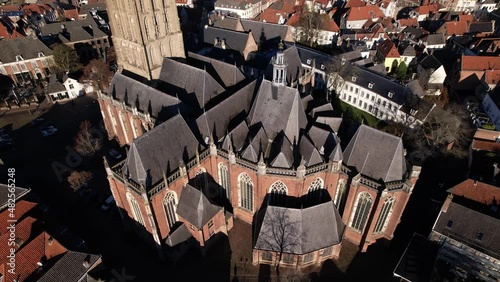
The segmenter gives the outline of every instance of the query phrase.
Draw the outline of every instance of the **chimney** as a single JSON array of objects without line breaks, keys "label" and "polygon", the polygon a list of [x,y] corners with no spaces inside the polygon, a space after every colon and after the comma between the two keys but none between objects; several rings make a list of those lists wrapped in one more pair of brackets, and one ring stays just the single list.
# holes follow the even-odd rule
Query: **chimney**
[{"label": "chimney", "polygon": [[51,237],[49,237],[48,240],[48,245],[51,246],[53,242],[53,238]]},{"label": "chimney", "polygon": [[214,39],[214,45],[217,45],[219,43],[219,39],[220,38],[216,37]]},{"label": "chimney", "polygon": [[225,39],[222,39],[221,42],[221,47],[222,49],[226,49]]},{"label": "chimney", "polygon": [[88,268],[90,265],[90,255],[87,255],[84,260],[82,264],[85,268]]},{"label": "chimney", "polygon": [[62,32],[66,32],[67,30],[65,24],[61,24],[61,28]]},{"label": "chimney", "polygon": [[474,180],[474,187],[478,186],[477,185],[477,180]]}]

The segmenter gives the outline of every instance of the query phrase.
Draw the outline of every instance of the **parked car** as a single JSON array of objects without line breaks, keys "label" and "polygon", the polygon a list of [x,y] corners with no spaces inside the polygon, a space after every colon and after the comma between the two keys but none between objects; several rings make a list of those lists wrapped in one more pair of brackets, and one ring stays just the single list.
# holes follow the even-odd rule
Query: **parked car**
[{"label": "parked car", "polygon": [[122,158],[122,155],[115,149],[110,149],[108,153],[108,155],[116,159],[117,159],[117,160]]},{"label": "parked car", "polygon": [[42,129],[41,128],[41,132],[44,137],[47,137],[52,135],[58,131],[58,129],[52,126],[48,126],[50,127],[46,127]]},{"label": "parked car", "polygon": [[115,204],[115,200],[113,196],[111,194],[102,205],[101,208],[103,211],[107,211],[111,206]]}]

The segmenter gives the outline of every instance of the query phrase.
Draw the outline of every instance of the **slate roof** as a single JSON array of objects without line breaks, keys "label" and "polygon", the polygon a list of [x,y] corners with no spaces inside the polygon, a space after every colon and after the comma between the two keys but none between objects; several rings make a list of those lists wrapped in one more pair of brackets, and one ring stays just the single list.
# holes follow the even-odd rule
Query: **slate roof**
[{"label": "slate roof", "polygon": [[407,86],[410,90],[411,92],[412,93],[416,95],[421,98],[426,95],[423,89],[418,80],[413,80],[407,84]]},{"label": "slate roof", "polygon": [[186,224],[182,223],[179,227],[172,232],[166,239],[165,242],[168,246],[173,247],[180,243],[184,242],[193,236],[187,227]]},{"label": "slate roof", "polygon": [[234,118],[243,112],[247,115],[250,111],[254,94],[256,90],[257,82],[255,79],[254,81],[245,86],[221,102],[205,112],[196,119],[196,123],[202,137],[210,136],[210,134],[215,134],[214,139],[217,140],[223,137],[227,132],[229,124],[232,120]]},{"label": "slate roof", "polygon": [[301,139],[300,146],[300,153],[304,161],[305,161],[304,164],[306,167],[318,164],[323,162],[323,159],[318,151],[312,142],[307,136],[303,136]]},{"label": "slate roof", "polygon": [[[379,95],[400,105],[404,102],[405,98],[405,87],[397,82],[391,78],[381,75],[367,69],[360,67],[356,67],[352,66],[357,69],[354,72],[356,77],[356,81],[352,83],[369,90],[368,86],[371,82],[373,86],[372,86],[371,90]],[[346,79],[352,82],[352,73],[346,72],[348,73],[340,74]],[[393,96],[389,98],[389,92],[394,92]]]},{"label": "slate roof", "polygon": [[85,19],[80,20],[60,22],[47,24],[41,27],[40,31],[42,37],[49,36],[58,36],[62,43],[76,42],[90,40],[97,38],[109,37],[106,34],[98,28],[98,24],[95,21],[92,16],[88,15]]},{"label": "slate roof", "polygon": [[324,155],[330,155],[339,141],[337,136],[333,132],[319,127],[315,125],[312,125],[308,132],[308,135],[315,146],[320,153]]},{"label": "slate roof", "polygon": [[287,138],[283,132],[280,132],[276,138],[274,138],[269,156],[270,164],[272,167],[287,168],[292,168],[294,161],[294,157],[292,148],[292,144]]},{"label": "slate roof", "polygon": [[342,118],[340,117],[334,117],[318,115],[316,118],[315,122],[318,123],[327,125],[330,127],[332,131],[337,133],[339,130],[342,122]]},{"label": "slate roof", "polygon": [[181,101],[177,98],[155,89],[145,84],[139,82],[122,74],[117,72],[113,77],[107,91],[107,95],[111,96],[119,101],[123,102],[127,105],[134,106],[140,111],[144,113],[149,113],[154,117],[159,117],[160,114],[167,118],[172,116],[178,113],[178,111],[183,111],[185,107],[181,103]]},{"label": "slate roof", "polygon": [[274,40],[274,39],[291,40],[290,36],[289,27],[285,25],[274,24],[272,23],[267,23],[244,19],[240,19],[241,23],[245,31],[247,32],[251,31],[253,36],[256,43],[262,43],[261,40],[265,38],[265,41]]},{"label": "slate roof", "polygon": [[[276,251],[280,251],[280,245],[285,246],[283,252],[291,254],[306,254],[321,249],[335,245],[341,242],[345,226],[341,218],[332,201],[302,209],[296,209],[272,206],[268,206],[265,211],[263,218],[258,224],[258,233],[254,248],[259,250]],[[284,241],[281,245],[281,234],[285,237]],[[273,236],[273,232],[280,235]],[[280,229],[284,231],[279,232]]]},{"label": "slate roof", "polygon": [[185,93],[179,93],[179,99],[187,101],[194,106],[197,106],[201,108],[205,106],[208,101],[225,91],[224,87],[217,82],[213,77],[204,70],[201,70],[197,68],[168,58],[164,58],[159,78],[160,80],[185,91]]},{"label": "slate roof", "polygon": [[22,38],[17,38],[6,40],[0,40],[0,50],[3,50],[0,53],[0,62],[4,64],[16,62],[16,56],[21,55],[24,60],[28,60],[38,58],[38,55],[41,51],[45,56],[49,56],[53,55],[52,50],[47,47],[44,43],[37,38],[29,37],[24,37]]},{"label": "slate roof", "polygon": [[432,69],[436,70],[440,67],[442,66],[442,65],[438,59],[434,56],[431,54],[429,55],[427,55],[420,63],[421,66],[425,69]]},{"label": "slate roof", "polygon": [[[198,61],[199,68],[205,67],[208,72],[217,80],[223,83],[223,86],[226,88],[234,85],[244,80],[246,78],[242,72],[236,65],[227,63],[222,61],[203,56],[192,52],[188,52],[188,59],[190,64],[197,64]],[[203,64],[199,63],[203,62]]]},{"label": "slate roof", "polygon": [[[349,166],[355,167],[358,172],[373,179],[386,182],[402,180],[407,170],[402,139],[384,132],[375,129],[365,125],[361,125],[345,149],[343,157],[344,163]],[[372,145],[377,143],[377,147]]]},{"label": "slate roof", "polygon": [[[186,156],[190,157],[194,156],[199,144],[189,127],[181,115],[176,115],[134,140],[131,146],[127,157],[126,166],[129,177],[138,183],[144,183],[148,178],[147,184],[154,184],[163,178],[163,171],[167,176],[173,171],[178,168],[180,160],[187,161]],[[149,170],[149,177],[147,175]]]},{"label": "slate roof", "polygon": [[213,24],[214,27],[221,28],[238,31],[243,31],[240,20],[239,18],[229,17],[230,16],[226,16],[223,18],[217,19]]},{"label": "slate roof", "polygon": [[[478,249],[483,252],[485,248],[490,255],[495,256],[498,260],[500,251],[500,233],[497,231],[500,230],[500,220],[468,208],[452,201],[446,211],[440,213],[433,229],[435,231],[448,236],[465,244],[473,248]],[[476,237],[479,232],[483,234],[482,240],[477,240]],[[453,221],[451,228],[447,227],[449,221]],[[473,241],[473,245],[469,243]],[[458,235],[459,237],[453,236]]]},{"label": "slate roof", "polygon": [[300,135],[300,130],[305,128],[307,124],[307,120],[301,99],[297,89],[286,86],[273,86],[271,82],[267,80],[263,80],[261,84],[248,118],[249,126],[261,122],[269,136],[272,140],[279,132],[283,130],[288,139],[297,141]]},{"label": "slate roof", "polygon": [[52,76],[49,76],[48,93],[49,94],[57,93],[66,91],[66,89],[62,83],[58,80],[57,79],[55,75],[50,75]]},{"label": "slate roof", "polygon": [[249,133],[249,129],[245,121],[243,119],[236,127],[226,134],[223,141],[222,148],[228,151],[229,151],[230,147],[233,151],[238,152],[242,149],[245,144],[246,138],[247,137]]},{"label": "slate roof", "polygon": [[[69,281],[80,281],[86,274],[90,269],[97,262],[100,257],[99,255],[90,254],[72,251],[69,251],[64,254],[58,260],[45,274],[40,277],[37,281],[42,282]],[[86,259],[89,263],[87,267],[82,264]]]},{"label": "slate roof", "polygon": [[446,44],[446,41],[443,34],[439,33],[435,34],[431,34],[427,35],[424,39],[424,41],[426,41],[428,45],[437,45]]},{"label": "slate roof", "polygon": [[[295,48],[297,51],[302,64],[312,66],[312,60],[316,61],[315,62],[316,69],[321,69],[321,65],[325,66],[327,71],[329,69],[331,60],[331,56],[325,53],[320,52],[316,50],[305,47],[298,45],[287,43],[285,44],[287,48]],[[311,60],[310,64],[307,60]]]},{"label": "slate roof", "polygon": [[176,213],[184,219],[193,225],[200,229],[210,221],[222,208],[211,203],[205,195],[199,190],[188,184],[183,187],[177,208]]},{"label": "slate roof", "polygon": [[[7,205],[9,197],[8,185],[6,184],[0,184],[0,212]],[[21,198],[22,197],[28,193],[29,193],[30,189],[18,187],[15,187],[15,196],[16,200],[20,200]]]},{"label": "slate roof", "polygon": [[494,30],[494,24],[491,22],[471,22],[469,26],[469,32],[472,33],[493,32]]},{"label": "slate roof", "polygon": [[203,36],[204,34],[204,42],[208,44],[212,45],[216,47],[223,48],[221,43],[215,44],[216,41],[220,42],[224,40],[226,48],[240,52],[243,56],[243,52],[247,50],[246,49],[248,40],[253,40],[251,33],[235,31],[227,29],[218,28],[210,26],[205,26]]},{"label": "slate roof", "polygon": [[394,271],[395,275],[402,277],[407,281],[418,282],[424,282],[431,281],[432,279],[435,268],[434,263],[438,253],[439,246],[421,235],[414,233],[412,238],[396,267]]}]

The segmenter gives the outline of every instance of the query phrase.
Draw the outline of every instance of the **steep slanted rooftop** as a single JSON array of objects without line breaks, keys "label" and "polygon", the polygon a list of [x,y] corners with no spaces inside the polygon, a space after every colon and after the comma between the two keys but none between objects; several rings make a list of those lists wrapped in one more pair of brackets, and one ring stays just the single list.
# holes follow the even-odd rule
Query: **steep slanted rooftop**
[{"label": "steep slanted rooftop", "polygon": [[402,139],[398,137],[388,134],[365,125],[361,125],[349,143],[344,152],[344,162],[349,166],[355,167],[358,172],[373,179],[386,182],[402,180],[407,170]]}]

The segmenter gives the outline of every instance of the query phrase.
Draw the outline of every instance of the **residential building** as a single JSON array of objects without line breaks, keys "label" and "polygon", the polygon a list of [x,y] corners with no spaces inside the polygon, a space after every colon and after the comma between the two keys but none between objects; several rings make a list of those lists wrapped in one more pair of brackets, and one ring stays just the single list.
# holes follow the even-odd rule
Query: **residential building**
[{"label": "residential building", "polygon": [[44,25],[40,30],[40,37],[43,42],[49,46],[55,43],[63,43],[75,49],[82,61],[87,62],[93,59],[104,57],[105,50],[110,47],[108,35],[99,29],[97,24],[91,15],[85,18],[86,19],[68,21],[60,23],[53,23]]},{"label": "residential building", "polygon": [[51,74],[51,69],[54,65],[53,54],[51,49],[49,48],[37,38],[27,37],[23,38],[17,38],[9,40],[4,40],[0,41],[0,49],[3,50],[0,54],[0,74],[9,76],[16,85],[20,85],[31,84],[38,80],[45,78]]},{"label": "residential building", "polygon": [[[319,23],[318,28],[313,31],[309,31],[312,36],[310,40],[321,46],[336,46],[337,44],[339,29],[337,25],[334,20],[330,18],[329,14],[319,14],[318,17]],[[302,28],[298,25],[300,20],[301,13],[297,12],[290,17],[286,24],[292,27],[292,33],[295,34],[295,41],[307,41],[308,39],[307,31]]]},{"label": "residential building", "polygon": [[243,58],[244,60],[248,60],[251,53],[258,51],[258,46],[254,39],[252,32],[242,32],[208,26],[205,26],[203,31],[204,43],[211,45],[215,48],[225,49],[237,51]]},{"label": "residential building", "polygon": [[340,100],[348,104],[372,115],[381,120],[385,120],[397,122],[411,127],[424,121],[435,105],[426,102],[410,91],[410,88],[403,85],[391,78],[383,76],[365,68],[353,66],[353,71],[349,72],[341,73],[342,81],[337,85],[336,92]]},{"label": "residential building", "polygon": [[432,4],[430,5],[422,5],[417,7],[411,11],[410,10],[409,16],[413,18],[416,18],[418,22],[424,21],[434,13],[435,13],[440,9],[440,5],[438,4]]},{"label": "residential building", "polygon": [[430,234],[429,239],[437,242],[440,246],[436,262],[443,261],[451,274],[455,277],[463,279],[472,279],[484,281],[497,281],[500,277],[500,271],[498,267],[500,263],[500,235],[498,231],[500,227],[500,216],[498,206],[498,200],[500,196],[500,188],[472,179],[467,179],[448,190],[449,194],[443,205]]},{"label": "residential building", "polygon": [[[496,79],[496,71],[493,70],[498,68],[500,65],[500,57],[494,56],[480,56],[462,55],[460,61],[460,70],[458,79],[457,89],[469,90],[474,89],[478,90],[482,88],[487,90],[489,87],[489,83],[494,84],[499,83]],[[494,79],[496,83],[492,83]]]},{"label": "residential building", "polygon": [[225,13],[233,13],[237,15],[243,19],[252,19],[256,17],[260,13],[269,7],[269,5],[273,2],[261,0],[243,1],[239,0],[233,1],[235,0],[220,0],[215,2],[215,10]]},{"label": "residential building", "polygon": [[443,65],[436,57],[431,54],[426,56],[417,66],[417,76],[420,83],[424,91],[425,95],[440,95],[442,90],[444,86],[444,82],[447,75]]},{"label": "residential building", "polygon": [[421,41],[422,45],[425,46],[425,51],[430,52],[433,50],[445,48],[446,42],[444,35],[439,33],[435,33],[437,34],[430,34],[422,38]]},{"label": "residential building", "polygon": [[129,0],[125,1],[106,1],[112,32],[112,37],[117,56],[117,62],[121,70],[125,69],[150,80],[159,78],[162,63],[164,57],[173,57],[184,58],[185,54],[182,34],[180,28],[180,24],[176,6],[173,0],[163,1],[152,1]]},{"label": "residential building", "polygon": [[[157,249],[159,253],[168,253],[178,240],[167,239],[178,232],[194,238],[199,246],[208,246],[213,238],[203,239],[195,234],[206,233],[205,219],[214,218],[222,210],[225,220],[213,220],[213,233],[230,225],[232,216],[251,224],[261,208],[267,206],[266,214],[273,210],[283,210],[301,218],[303,231],[320,232],[319,226],[310,228],[310,222],[322,220],[324,230],[333,231],[326,237],[309,235],[316,241],[301,250],[288,252],[294,261],[305,256],[315,262],[322,261],[316,256],[334,257],[338,251],[339,240],[350,240],[363,251],[381,238],[391,240],[419,175],[420,167],[410,167],[406,161],[401,138],[362,125],[343,151],[333,127],[309,124],[299,88],[288,86],[288,63],[281,45],[272,60],[272,78],[243,82],[241,87],[227,96],[207,74],[187,66],[172,68],[172,60],[166,59],[161,79],[177,85],[177,89],[187,88],[179,98],[184,101],[186,109],[174,107],[174,115],[155,123],[156,126],[132,141],[126,159],[114,164],[105,163],[109,183],[124,223]],[[184,193],[198,195],[198,214],[209,214],[196,227],[180,208]],[[139,82],[134,82],[132,87],[123,83],[111,87],[106,97],[123,97],[126,92],[132,104],[135,99],[131,94],[133,87],[139,88]],[[163,103],[155,101],[168,94],[149,91],[151,108],[157,108]],[[268,257],[269,253],[259,253],[266,250],[254,244],[254,263],[260,263],[260,255]],[[300,211],[300,197],[307,200]],[[205,204],[203,193],[213,205]],[[254,229],[255,234],[262,234],[263,229]],[[181,115],[182,111],[190,111],[192,115]],[[105,103],[101,103],[101,111],[106,111]],[[204,108],[192,108],[196,103]],[[184,84],[187,80],[199,83]],[[319,211],[324,212],[324,216],[317,216]],[[291,265],[282,261],[284,266]]]},{"label": "residential building", "polygon": [[389,39],[385,39],[384,41],[377,45],[377,51],[376,55],[379,60],[383,62],[385,68],[388,73],[395,72],[401,61],[401,57],[394,43]]},{"label": "residential building", "polygon": [[373,6],[369,6],[353,7],[349,9],[349,11],[345,13],[342,20],[342,24],[341,24],[343,28],[352,29],[361,29],[369,19],[370,20],[376,23],[379,19],[384,17],[384,13],[380,9],[378,6]]},{"label": "residential building", "polygon": [[75,79],[68,76],[69,75],[64,75],[60,80],[56,78],[56,75],[50,75],[49,80],[47,94],[52,102],[54,103],[59,101],[63,101],[76,98],[80,96],[85,95],[85,85],[82,84]]},{"label": "residential building", "polygon": [[500,129],[500,97],[498,89],[493,90],[495,91],[491,91],[487,92],[482,102],[483,109],[497,129]]},{"label": "residential building", "polygon": [[436,32],[444,34],[445,38],[448,39],[453,36],[461,36],[468,32],[468,27],[469,25],[467,21],[463,20],[459,21],[450,21],[443,23],[443,25]]}]

